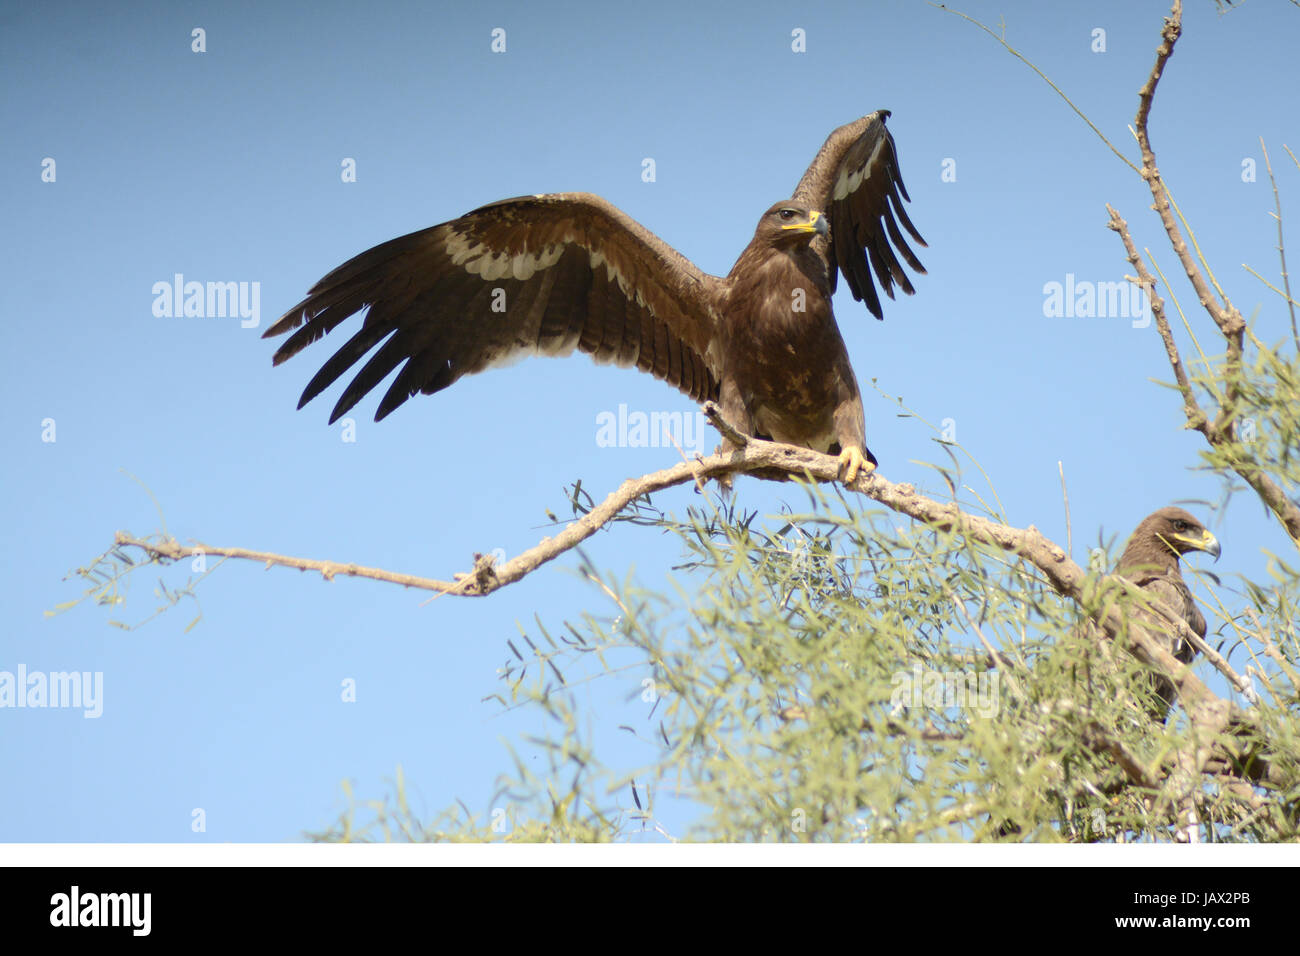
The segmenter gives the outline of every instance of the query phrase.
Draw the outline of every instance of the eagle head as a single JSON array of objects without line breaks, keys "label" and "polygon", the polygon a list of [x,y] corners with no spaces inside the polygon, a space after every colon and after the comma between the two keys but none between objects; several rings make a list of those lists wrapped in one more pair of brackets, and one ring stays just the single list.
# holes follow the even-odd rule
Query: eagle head
[{"label": "eagle head", "polygon": [[825,213],[810,208],[793,200],[788,200],[776,204],[769,208],[760,220],[755,237],[763,237],[774,243],[785,243],[794,240],[809,240],[816,236],[826,236],[829,231],[829,223]]},{"label": "eagle head", "polygon": [[1190,513],[1178,507],[1165,507],[1155,512],[1143,521],[1135,535],[1143,534],[1161,542],[1178,557],[1193,551],[1202,551],[1212,555],[1216,561],[1220,556],[1221,546],[1217,539]]}]

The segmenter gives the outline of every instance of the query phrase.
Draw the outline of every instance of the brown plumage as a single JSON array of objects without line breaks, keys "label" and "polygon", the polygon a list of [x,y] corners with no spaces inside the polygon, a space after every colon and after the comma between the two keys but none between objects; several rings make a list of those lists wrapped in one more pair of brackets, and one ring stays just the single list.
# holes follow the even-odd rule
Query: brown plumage
[{"label": "brown plumage", "polygon": [[582,193],[540,195],[496,202],[451,221],[378,245],[334,269],[265,333],[269,337],[295,330],[274,355],[275,365],[285,361],[364,308],[364,322],[306,385],[299,409],[371,353],[336,403],[329,421],[336,421],[393,371],[400,369],[377,406],[377,421],[418,392],[433,394],[464,376],[532,354],[563,355],[578,349],[601,361],[636,367],[668,382],[696,401],[718,400],[726,417],[743,432],[841,455],[850,481],[864,461],[876,463],[866,445],[861,397],[829,300],[841,271],[854,295],[879,319],[883,314],[872,276],[892,299],[894,284],[909,295],[914,291],[898,257],[919,273],[925,272],[898,227],[925,244],[901,205],[906,194],[883,109],[834,131],[820,150],[790,200],[774,205],[761,218],[753,239],[724,279],[704,273],[653,234],[600,197]]},{"label": "brown plumage", "polygon": [[[1178,507],[1165,507],[1148,516],[1137,527],[1130,538],[1119,561],[1118,573],[1157,599],[1185,621],[1191,631],[1204,639],[1207,629],[1206,622],[1182,576],[1179,559],[1190,551],[1205,551],[1218,560],[1221,546],[1211,533],[1190,513]],[[1175,635],[1162,633],[1166,648],[1179,661],[1190,664],[1197,651]],[[1175,697],[1174,685],[1166,678],[1159,676],[1155,678],[1155,693],[1164,705],[1156,715],[1163,719]]]}]

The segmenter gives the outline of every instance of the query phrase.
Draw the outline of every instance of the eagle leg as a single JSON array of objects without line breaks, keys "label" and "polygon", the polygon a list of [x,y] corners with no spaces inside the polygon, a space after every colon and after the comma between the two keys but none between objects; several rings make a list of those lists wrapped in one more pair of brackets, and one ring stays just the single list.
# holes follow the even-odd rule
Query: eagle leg
[{"label": "eagle leg", "polygon": [[[733,379],[725,377],[720,385],[719,405],[722,418],[738,432],[744,435],[755,435],[755,430],[751,413]],[[739,450],[740,446],[734,444],[724,436],[717,452]]]},{"label": "eagle leg", "polygon": [[857,477],[860,470],[864,476],[870,474],[877,467],[875,461],[865,456],[862,449],[855,445],[850,445],[843,450],[839,456],[839,469],[844,472],[844,484],[851,484]]}]

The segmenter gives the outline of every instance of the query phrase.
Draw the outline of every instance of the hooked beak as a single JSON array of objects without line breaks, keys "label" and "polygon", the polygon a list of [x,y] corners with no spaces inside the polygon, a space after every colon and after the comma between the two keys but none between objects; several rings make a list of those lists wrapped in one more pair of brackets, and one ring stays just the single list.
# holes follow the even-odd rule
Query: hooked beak
[{"label": "hooked beak", "polygon": [[826,216],[818,211],[811,211],[806,222],[781,226],[784,231],[803,233],[814,233],[820,235],[827,235],[829,231],[829,224]]},{"label": "hooked beak", "polygon": [[1204,530],[1200,535],[1195,536],[1173,535],[1176,539],[1187,545],[1190,549],[1202,551],[1211,555],[1216,562],[1221,554],[1221,547],[1219,541],[1208,530]]}]

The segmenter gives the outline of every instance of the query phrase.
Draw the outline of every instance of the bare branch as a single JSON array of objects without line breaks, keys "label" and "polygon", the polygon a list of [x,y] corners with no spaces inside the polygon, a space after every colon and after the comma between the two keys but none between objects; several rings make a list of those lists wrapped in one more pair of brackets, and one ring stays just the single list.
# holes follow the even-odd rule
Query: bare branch
[{"label": "bare branch", "polygon": [[739,431],[722,417],[721,410],[716,403],[709,401],[702,406],[702,410],[710,422],[722,435],[726,439],[736,446],[742,448],[749,443],[749,437]]},{"label": "bare branch", "polygon": [[[449,582],[344,563],[298,558],[240,548],[216,547],[204,544],[182,545],[173,539],[151,540],[118,533],[116,545],[139,548],[158,561],[173,561],[203,554],[237,558],[319,572],[328,580],[340,575],[380,580],[443,594],[480,597],[514,582],[592,536],[636,498],[673,486],[736,474],[782,475],[820,482],[838,481],[839,458],[803,448],[745,437],[746,446],[628,480],[593,509],[550,538],[499,566],[483,555],[477,556],[473,570]],[[846,487],[933,528],[1020,556],[1039,570],[1058,593],[1076,599],[1081,596],[1086,574],[1061,548],[1032,526],[1020,529],[962,511],[955,503],[942,503],[918,493],[913,485],[890,482],[877,472],[862,475]],[[1139,608],[1128,623],[1115,606],[1098,615],[1097,622],[1110,639],[1124,632],[1137,659],[1170,678],[1194,722],[1202,712],[1212,716],[1215,723],[1226,722],[1228,709],[1149,629],[1169,630],[1189,640],[1186,624],[1166,609],[1155,606]]]},{"label": "bare branch", "polygon": [[1161,44],[1157,49],[1156,61],[1147,80],[1139,92],[1139,106],[1135,122],[1135,131],[1142,157],[1141,176],[1148,184],[1153,196],[1155,209],[1161,220],[1172,246],[1197,294],[1200,302],[1231,344],[1235,339],[1239,356],[1245,323],[1240,314],[1228,301],[1218,301],[1197,264],[1176,221],[1170,196],[1159,171],[1149,135],[1149,118],[1155,92],[1168,60],[1181,33],[1182,0],[1174,0],[1171,16],[1165,18]]},{"label": "bare branch", "polygon": [[1162,340],[1179,389],[1184,401],[1184,407],[1189,426],[1204,433],[1207,427],[1207,420],[1198,403],[1187,376],[1165,312],[1163,299],[1158,293],[1155,279],[1147,269],[1131,237],[1127,223],[1108,203],[1106,207],[1110,217],[1109,228],[1118,233],[1126,251],[1128,261],[1136,271],[1136,278],[1132,280],[1146,292],[1158,332]]},{"label": "bare branch", "polygon": [[214,546],[198,542],[186,546],[167,535],[147,538],[139,538],[120,530],[115,536],[115,546],[139,548],[151,558],[166,563],[192,558],[209,556],[250,560],[264,563],[266,567],[279,566],[319,572],[327,581],[338,575],[363,578],[431,590],[440,590],[444,582],[354,564],[296,557],[246,548]]}]

